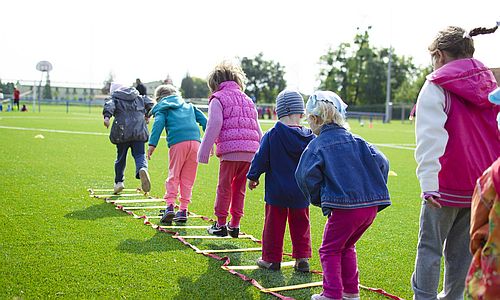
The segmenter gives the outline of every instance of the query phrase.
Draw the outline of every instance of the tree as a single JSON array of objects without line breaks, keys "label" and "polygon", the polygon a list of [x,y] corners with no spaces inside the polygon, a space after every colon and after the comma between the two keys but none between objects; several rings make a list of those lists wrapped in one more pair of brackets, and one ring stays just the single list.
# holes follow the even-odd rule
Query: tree
[{"label": "tree", "polygon": [[181,88],[180,88],[184,97],[187,98],[193,98],[194,96],[194,90],[195,92],[193,80],[189,74],[188,72],[185,77],[182,79],[181,84]]},{"label": "tree", "polygon": [[[354,38],[353,44],[347,43],[341,43],[336,50],[329,49],[327,53],[320,57],[320,71],[319,76],[321,89],[326,89],[331,90],[337,93],[349,104],[354,105],[381,104],[385,102],[386,96],[387,66],[388,68],[389,48],[378,49],[370,46],[369,39],[369,31],[372,27],[368,27],[364,32],[358,32]],[[392,54],[391,61],[391,90],[394,90],[393,95],[401,95],[394,92],[401,88],[409,92],[409,86],[413,86],[416,82],[416,78],[415,74],[419,74],[419,69],[414,65],[411,57],[400,57],[396,55],[393,49],[391,49]],[[410,95],[404,95],[406,98]]]},{"label": "tree", "polygon": [[192,77],[193,81],[194,89],[194,98],[207,98],[209,94],[209,88],[207,84],[206,80],[196,77]]},{"label": "tree", "polygon": [[246,74],[248,80],[245,93],[249,96],[256,99],[257,102],[273,102],[278,93],[286,87],[286,82],[284,78],[285,71],[283,66],[271,60],[265,60],[263,57],[263,53],[259,53],[256,57],[252,58],[244,57],[241,60],[241,65],[243,70]]}]

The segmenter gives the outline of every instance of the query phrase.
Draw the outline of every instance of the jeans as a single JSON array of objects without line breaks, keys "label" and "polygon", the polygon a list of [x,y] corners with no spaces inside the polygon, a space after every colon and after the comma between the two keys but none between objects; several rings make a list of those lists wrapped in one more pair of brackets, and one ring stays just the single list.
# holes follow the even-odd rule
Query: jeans
[{"label": "jeans", "polygon": [[[463,299],[466,275],[471,261],[471,255],[469,249],[470,208],[448,207],[434,208],[424,204],[421,209],[420,222],[420,226],[414,274],[413,272],[411,282],[414,293],[414,299],[420,300],[421,299],[440,299],[459,300]],[[444,254],[444,271],[443,290],[438,296],[437,291],[440,278],[441,264],[441,259]]]},{"label": "jeans", "polygon": [[148,166],[145,154],[144,142],[139,141],[131,142],[116,144],[117,152],[117,158],[115,162],[115,183],[124,181],[124,172],[126,165],[126,161],[128,150],[130,147],[134,158],[136,167],[136,178],[139,179],[139,171],[142,167],[147,169]]}]

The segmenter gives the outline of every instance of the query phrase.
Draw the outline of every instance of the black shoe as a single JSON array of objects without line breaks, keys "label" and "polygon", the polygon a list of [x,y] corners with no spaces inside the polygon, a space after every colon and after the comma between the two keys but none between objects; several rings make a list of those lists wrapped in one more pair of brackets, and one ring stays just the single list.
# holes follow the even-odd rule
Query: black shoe
[{"label": "black shoe", "polygon": [[304,272],[306,273],[310,271],[310,266],[308,260],[308,258],[299,258],[301,259],[296,259],[295,266],[294,264],[294,269],[299,272]]},{"label": "black shoe", "polygon": [[207,232],[212,235],[219,236],[223,237],[228,235],[227,227],[225,225],[221,226],[218,225],[217,222],[214,222],[214,223],[211,227],[207,228]]},{"label": "black shoe", "polygon": [[173,219],[174,222],[183,223],[185,223],[188,219],[187,215],[187,211],[185,208],[184,210],[180,210],[176,213],[174,218]]},{"label": "black shoe", "polygon": [[234,238],[238,238],[239,234],[239,227],[230,227],[228,223],[227,226],[227,231],[230,236]]},{"label": "black shoe", "polygon": [[174,211],[174,207],[171,203],[164,212],[160,221],[162,223],[166,223],[170,224],[174,218],[175,214]]},{"label": "black shoe", "polygon": [[276,271],[280,270],[281,264],[280,262],[269,262],[265,261],[261,258],[259,258],[256,263],[258,264],[256,265],[263,269],[271,270]]}]

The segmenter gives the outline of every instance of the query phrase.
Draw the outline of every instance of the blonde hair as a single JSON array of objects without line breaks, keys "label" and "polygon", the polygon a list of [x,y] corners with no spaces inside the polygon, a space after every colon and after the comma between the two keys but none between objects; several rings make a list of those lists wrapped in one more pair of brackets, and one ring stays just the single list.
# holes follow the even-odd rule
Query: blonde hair
[{"label": "blonde hair", "polygon": [[450,26],[438,32],[438,34],[428,48],[429,52],[433,55],[438,50],[445,51],[452,57],[456,59],[461,58],[472,58],[475,51],[474,43],[471,37],[482,34],[487,34],[495,32],[498,27],[498,25],[492,28],[487,28],[481,27],[475,28],[468,32],[466,32],[463,28],[455,26]]},{"label": "blonde hair", "polygon": [[317,126],[321,127],[326,124],[330,124],[333,123],[349,130],[349,126],[345,119],[342,115],[335,107],[332,103],[325,101],[317,101],[316,106],[314,110],[315,113],[313,115],[317,116]]},{"label": "blonde hair", "polygon": [[167,84],[165,85],[161,85],[156,88],[154,93],[154,97],[156,101],[160,100],[161,98],[170,96],[171,95],[178,95],[179,93],[178,89],[173,85],[171,84]]},{"label": "blonde hair", "polygon": [[228,61],[223,61],[215,66],[215,67],[210,73],[207,77],[207,84],[210,89],[212,93],[218,90],[221,83],[227,81],[235,81],[239,86],[242,91],[244,91],[247,78],[245,73],[239,65],[232,63]]}]

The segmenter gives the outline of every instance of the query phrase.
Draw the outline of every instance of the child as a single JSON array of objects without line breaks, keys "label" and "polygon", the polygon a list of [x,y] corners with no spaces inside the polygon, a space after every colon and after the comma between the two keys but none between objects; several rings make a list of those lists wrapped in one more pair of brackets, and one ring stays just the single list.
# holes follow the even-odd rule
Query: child
[{"label": "child", "polygon": [[416,119],[416,145],[415,158],[418,164],[416,172],[420,183],[423,202],[420,213],[420,226],[414,272],[411,281],[415,299],[436,299],[441,270],[441,259],[444,254],[444,270],[443,290],[438,297],[445,299],[462,299],[465,287],[465,280],[471,257],[469,250],[470,206],[476,179],[492,164],[500,152],[500,140],[495,120],[498,109],[488,102],[488,94],[498,86],[492,72],[479,61],[473,58],[474,48],[472,36],[494,32],[496,28],[491,29],[477,28],[469,32],[459,27],[451,26],[439,32],[429,47],[434,71],[429,75],[417,98]]},{"label": "child", "polygon": [[[471,210],[470,249],[473,257],[466,280],[466,297],[472,299],[496,299],[500,294],[500,259],[499,255],[500,251],[500,157],[483,174],[478,180],[472,200]],[[489,94],[489,100],[497,105],[500,105],[500,87],[493,92]],[[500,131],[500,114],[497,115],[498,128]]]},{"label": "child", "polygon": [[309,144],[301,156],[295,175],[298,185],[306,197],[313,205],[320,206],[324,215],[328,216],[323,235],[323,241],[319,251],[323,272],[323,293],[312,295],[311,299],[359,299],[359,284],[355,244],[372,223],[378,212],[391,204],[386,183],[389,169],[388,161],[384,155],[360,137],[349,133],[345,127],[345,110],[347,106],[336,93],[328,91],[318,91],[309,97],[306,107],[310,128],[319,136]]},{"label": "child", "polygon": [[[197,154],[200,143],[200,131],[198,125],[199,123],[205,131],[207,120],[204,114],[190,103],[186,103],[180,95],[177,89],[171,84],[157,86],[155,93],[155,98],[159,103],[153,107],[151,113],[155,118],[149,142],[149,147],[147,155],[149,160],[157,145],[160,135],[165,127],[167,134],[167,142],[169,150],[169,166],[168,177],[165,182],[165,186],[166,192],[164,198],[166,200],[167,208],[161,219],[162,223],[181,222],[187,222],[187,205],[191,202],[192,190],[196,175],[198,163],[197,160]],[[174,208],[179,191],[180,186],[180,207],[176,214]]]},{"label": "child", "polygon": [[128,88],[116,83],[112,83],[110,89],[111,99],[104,104],[103,112],[105,128],[109,128],[111,115],[114,119],[109,138],[112,143],[117,145],[117,158],[115,162],[115,177],[114,194],[121,192],[124,188],[124,173],[128,149],[131,148],[132,154],[135,160],[136,170],[136,178],[141,180],[142,190],[146,193],[150,191],[150,182],[144,148],[144,143],[149,139],[149,134],[145,118],[146,114],[149,112],[153,105],[153,101],[146,96],[140,96],[138,92],[135,88]]},{"label": "child", "polygon": [[[208,77],[208,85],[212,94],[209,100],[208,122],[205,134],[198,153],[198,162],[207,164],[214,142],[217,146],[216,155],[220,158],[219,177],[214,208],[217,221],[207,229],[208,233],[217,236],[227,236],[228,232],[233,237],[237,238],[239,233],[240,220],[243,215],[246,177],[251,162],[255,153],[258,149],[262,133],[258,121],[255,105],[249,97],[243,93],[246,76],[241,67],[227,62],[223,62],[215,67]],[[226,226],[227,216],[230,208],[231,220]]]},{"label": "child", "polygon": [[248,186],[252,191],[259,183],[259,178],[262,173],[266,173],[265,182],[265,218],[262,241],[262,257],[257,262],[258,267],[279,271],[283,253],[283,240],[288,218],[290,232],[293,248],[292,257],[296,259],[295,269],[302,272],[309,272],[308,260],[311,256],[311,244],[309,220],[309,202],[302,194],[294,178],[294,174],[301,155],[306,146],[314,137],[312,131],[299,125],[304,113],[304,100],[299,92],[291,90],[284,90],[278,94],[276,101],[276,110],[279,121],[263,136],[260,147],[253,160],[248,175]]}]

